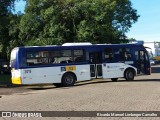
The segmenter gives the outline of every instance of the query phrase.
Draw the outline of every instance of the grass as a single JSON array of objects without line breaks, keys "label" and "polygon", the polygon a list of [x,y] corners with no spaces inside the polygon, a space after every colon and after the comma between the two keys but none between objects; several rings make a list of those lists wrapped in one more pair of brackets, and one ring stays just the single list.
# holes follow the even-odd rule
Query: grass
[{"label": "grass", "polygon": [[0,85],[3,84],[11,84],[11,75],[10,74],[6,74],[4,75],[0,75]]}]

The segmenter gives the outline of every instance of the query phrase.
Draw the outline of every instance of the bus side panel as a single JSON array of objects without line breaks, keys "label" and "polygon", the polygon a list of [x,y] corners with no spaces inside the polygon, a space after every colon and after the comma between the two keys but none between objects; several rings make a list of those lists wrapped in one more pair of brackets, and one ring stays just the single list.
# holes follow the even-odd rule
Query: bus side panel
[{"label": "bus side panel", "polygon": [[79,81],[88,80],[90,79],[90,70],[89,65],[85,64],[87,65],[78,65],[62,66],[48,67],[34,68],[28,69],[30,68],[26,69],[23,69],[22,72],[22,84],[30,84],[47,83],[61,83],[61,79],[64,73],[69,72],[73,72],[77,76],[77,80]]},{"label": "bus side panel", "polygon": [[73,72],[75,73],[77,77],[77,81],[91,80],[89,79],[91,79],[90,74],[90,65],[86,64],[87,65],[78,65],[76,66],[76,70]]},{"label": "bus side panel", "polygon": [[124,71],[124,64],[122,63],[110,63],[106,64],[103,64],[103,78],[114,78],[123,77]]},{"label": "bus side panel", "polygon": [[23,69],[22,72],[23,77],[22,78],[22,84],[32,84],[47,83],[57,83],[61,82],[61,79],[62,75],[60,74],[61,72],[59,67],[38,67],[40,68]]},{"label": "bus side panel", "polygon": [[106,64],[104,68],[103,66],[103,78],[117,78],[124,77],[124,73],[127,68],[133,68],[136,72],[137,74],[137,69],[133,67],[130,65],[122,63],[108,63],[110,64]]}]

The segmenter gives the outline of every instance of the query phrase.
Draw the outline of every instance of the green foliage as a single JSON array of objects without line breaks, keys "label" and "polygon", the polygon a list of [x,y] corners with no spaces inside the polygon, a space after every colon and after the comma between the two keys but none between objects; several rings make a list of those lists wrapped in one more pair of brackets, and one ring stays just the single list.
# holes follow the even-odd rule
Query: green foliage
[{"label": "green foliage", "polygon": [[20,25],[20,38],[24,40],[26,45],[36,45],[57,44],[61,44],[65,42],[83,42],[85,41],[93,43],[122,43],[127,42],[125,34],[129,29],[132,25],[132,24],[136,22],[138,18],[137,11],[133,9],[130,1],[128,0],[97,0],[57,0],[28,0],[28,5],[26,9],[26,14],[22,17]]},{"label": "green foliage", "polygon": [[11,75],[6,75],[8,74],[4,75],[0,75],[0,85],[3,84],[1,85],[8,84],[12,84],[11,79]]},{"label": "green foliage", "polygon": [[30,45],[56,45],[54,44],[60,45],[66,42],[80,42],[103,43],[125,43],[127,42],[125,34],[129,29],[138,19],[137,10],[133,9],[130,0],[26,0],[27,3],[25,11],[25,14],[15,14],[11,13],[14,4],[13,4],[15,0],[0,0],[0,11],[2,11],[0,14],[0,48],[3,54],[8,56],[9,57],[11,49],[17,46]]},{"label": "green foliage", "polygon": [[10,13],[12,8],[13,8],[14,2],[16,0],[0,0],[0,15],[2,18],[2,16],[4,17],[9,14],[7,13]]},{"label": "green foliage", "polygon": [[19,25],[22,15],[23,14],[13,14],[15,15],[11,14],[9,15],[9,19],[8,34],[10,39],[7,41],[6,51],[9,59],[10,55],[10,53],[13,48],[15,47],[24,45],[23,40],[22,41],[19,37],[20,32]]},{"label": "green foliage", "polygon": [[136,39],[134,38],[128,38],[128,41],[131,42],[136,42]]},{"label": "green foliage", "polygon": [[8,43],[10,40],[9,31],[8,26],[9,28],[9,20],[10,22],[9,17],[10,13],[11,15],[11,11],[12,9],[14,4],[14,0],[0,0],[0,43],[1,49],[0,47],[1,51],[1,56],[6,57],[6,52],[8,44]]}]

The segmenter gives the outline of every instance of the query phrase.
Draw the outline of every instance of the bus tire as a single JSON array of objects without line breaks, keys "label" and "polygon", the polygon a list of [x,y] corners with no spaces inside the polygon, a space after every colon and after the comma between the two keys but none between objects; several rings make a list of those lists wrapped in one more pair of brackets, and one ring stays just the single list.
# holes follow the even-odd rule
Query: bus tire
[{"label": "bus tire", "polygon": [[76,76],[72,73],[65,73],[62,78],[62,86],[64,87],[73,86],[74,85],[76,80]]},{"label": "bus tire", "polygon": [[127,69],[124,74],[124,76],[127,81],[131,81],[134,80],[134,70],[130,69]]},{"label": "bus tire", "polygon": [[117,82],[118,78],[112,78],[110,79],[114,82]]},{"label": "bus tire", "polygon": [[52,84],[56,87],[62,87],[62,83],[54,83]]}]

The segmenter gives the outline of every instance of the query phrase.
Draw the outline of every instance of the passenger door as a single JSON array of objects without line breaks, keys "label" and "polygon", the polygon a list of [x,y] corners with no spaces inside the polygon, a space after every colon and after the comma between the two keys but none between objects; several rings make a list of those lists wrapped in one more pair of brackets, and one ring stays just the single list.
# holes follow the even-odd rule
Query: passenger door
[{"label": "passenger door", "polygon": [[90,74],[91,78],[102,78],[102,52],[100,51],[92,51],[94,52],[89,52],[89,56],[90,66]]},{"label": "passenger door", "polygon": [[135,60],[137,70],[137,74],[145,74],[150,75],[150,65],[148,57],[145,51],[143,50],[137,50],[139,51],[135,51],[136,61]]}]

